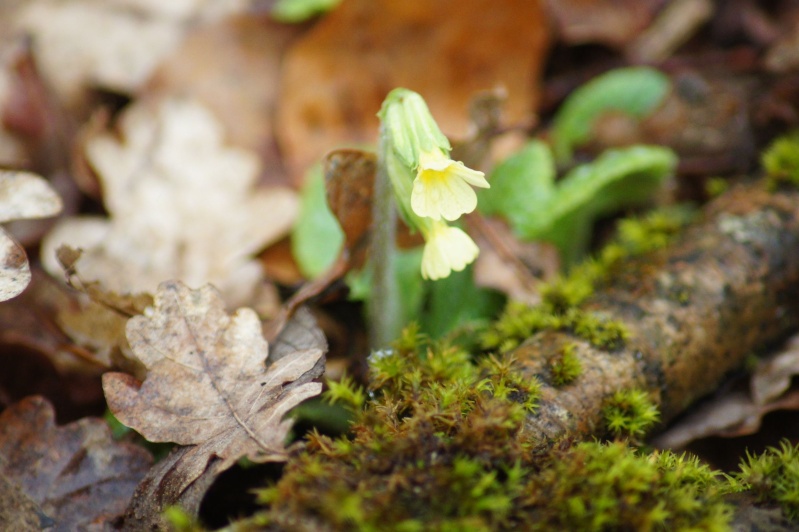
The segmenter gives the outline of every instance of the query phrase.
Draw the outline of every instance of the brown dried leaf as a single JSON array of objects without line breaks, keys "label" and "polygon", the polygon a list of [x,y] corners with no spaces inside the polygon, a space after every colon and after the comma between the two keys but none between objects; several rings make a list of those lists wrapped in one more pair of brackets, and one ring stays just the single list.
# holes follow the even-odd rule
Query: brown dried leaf
[{"label": "brown dried leaf", "polygon": [[321,384],[312,381],[324,371],[325,339],[307,311],[301,309],[272,346],[266,366],[267,346],[261,333],[261,325],[250,309],[240,309],[232,318],[227,315],[217,292],[210,286],[193,291],[178,283],[163,283],[156,297],[155,308],[129,321],[128,334],[132,347],[150,372],[142,384],[126,374],[110,373],[104,376],[104,386],[110,407],[120,420],[154,441],[173,441],[187,446],[179,447],[153,468],[139,487],[125,517],[125,529],[138,530],[163,525],[162,516],[165,507],[179,503],[189,513],[196,513],[205,491],[217,476],[243,456],[259,461],[285,460],[284,440],[292,422],[282,416],[297,403],[320,392]]},{"label": "brown dried leaf", "polygon": [[787,391],[794,376],[799,375],[799,336],[793,336],[779,352],[759,362],[750,380],[750,390],[753,401],[757,404],[762,405],[774,400]]},{"label": "brown dried leaf", "polygon": [[799,410],[799,390],[790,390],[791,379],[799,373],[799,336],[794,336],[779,352],[760,361],[750,377],[749,392],[737,391],[723,395],[705,404],[667,431],[657,437],[653,444],[659,447],[682,447],[696,439],[712,436],[725,436],[729,437],[753,434],[759,430],[763,416],[775,410]]},{"label": "brown dried leaf", "polygon": [[[61,212],[62,204],[60,198],[44,179],[39,176],[26,172],[0,171],[0,222],[7,222],[12,220],[49,217]],[[10,235],[0,227],[0,301],[5,301],[21,293],[30,282],[31,276],[26,254],[21,245]]]},{"label": "brown dried leaf", "polygon": [[241,308],[231,317],[225,313],[224,304],[218,292],[209,285],[193,291],[180,282],[163,282],[156,294],[154,308],[128,321],[127,336],[136,357],[146,366],[148,373],[143,383],[123,373],[107,373],[102,380],[110,408],[121,422],[135,429],[150,441],[164,441],[187,445],[200,445],[207,454],[221,457],[225,469],[244,456],[254,461],[272,461],[285,459],[284,442],[292,421],[281,419],[288,410],[303,400],[321,392],[321,384],[312,382],[290,387],[295,381],[321,375],[324,351],[320,347],[298,351],[266,366],[268,348],[262,334],[260,321],[251,309]]},{"label": "brown dried leaf", "polygon": [[164,57],[179,44],[190,22],[200,19],[215,19],[227,13],[240,11],[247,5],[241,1],[209,2],[205,1],[157,2],[150,0],[122,0],[111,2],[104,0],[32,0],[21,4],[13,20],[16,31],[33,37],[35,55],[46,77],[65,103],[78,104],[82,93],[89,86],[130,94],[141,86]]},{"label": "brown dried leaf", "polygon": [[36,502],[44,513],[42,525],[48,517],[55,521],[55,530],[62,531],[94,529],[106,525],[121,516],[136,486],[150,466],[152,459],[142,447],[112,441],[108,426],[100,419],[86,418],[60,427],[56,426],[53,408],[44,398],[34,396],[27,398],[4,411],[0,416],[0,476],[17,485],[31,500]]},{"label": "brown dried leaf", "polygon": [[353,252],[360,247],[364,247],[363,241],[368,235],[372,220],[372,200],[376,167],[376,156],[372,153],[360,150],[348,149],[339,149],[329,153],[323,161],[326,193],[329,207],[337,218],[345,236],[345,247]]},{"label": "brown dried leaf", "polygon": [[514,0],[497,3],[489,0],[463,0],[455,10],[448,1],[417,0],[398,2],[387,0],[347,0],[314,26],[287,54],[277,120],[278,140],[294,175],[299,176],[332,147],[346,143],[374,141],[379,126],[375,113],[388,92],[398,86],[407,87],[423,95],[444,132],[449,135],[466,136],[469,125],[466,111],[475,92],[504,85],[508,93],[507,110],[509,122],[523,121],[532,113],[537,91],[537,78],[543,62],[549,38],[548,22],[539,1]]},{"label": "brown dried leaf", "polygon": [[258,159],[252,152],[225,146],[221,129],[215,118],[196,102],[173,99],[159,102],[154,106],[136,104],[125,113],[121,125],[124,138],[122,142],[105,133],[88,143],[88,158],[101,177],[105,204],[112,219],[77,217],[63,220],[43,242],[43,263],[54,276],[61,271],[55,259],[55,250],[62,244],[83,248],[84,254],[76,263],[84,279],[100,281],[106,291],[120,293],[153,293],[161,281],[178,278],[191,285],[211,283],[218,287],[231,305],[251,304],[257,286],[263,282],[263,271],[259,262],[252,259],[252,255],[284,235],[289,229],[297,211],[297,193],[285,188],[254,188],[258,170]]},{"label": "brown dried leaf", "polygon": [[227,18],[214,24],[197,27],[188,33],[183,43],[158,69],[143,91],[148,97],[178,94],[194,97],[209,107],[222,122],[233,144],[247,148],[259,154],[263,163],[265,180],[269,183],[280,183],[285,177],[274,137],[274,117],[280,79],[281,60],[285,49],[300,29],[295,25],[281,25],[262,17],[247,15]]}]

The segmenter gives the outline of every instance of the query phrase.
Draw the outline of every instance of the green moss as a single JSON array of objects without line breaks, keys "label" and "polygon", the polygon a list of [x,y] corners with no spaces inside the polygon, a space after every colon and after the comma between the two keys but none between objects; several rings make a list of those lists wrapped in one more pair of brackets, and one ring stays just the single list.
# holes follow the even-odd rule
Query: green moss
[{"label": "green moss", "polygon": [[[259,491],[258,499],[268,507],[250,519],[236,523],[236,529],[347,530],[572,530],[635,529],[672,530],[692,527],[707,530],[722,529],[729,522],[729,511],[721,499],[722,485],[711,471],[692,458],[665,453],[645,456],[628,447],[628,443],[564,445],[546,455],[535,454],[536,442],[528,440],[523,429],[526,416],[537,408],[539,382],[524,380],[518,361],[511,355],[474,356],[445,342],[433,342],[411,327],[392,348],[371,355],[369,380],[365,392],[348,380],[327,394],[353,407],[354,419],[349,436],[334,438],[311,432],[304,448],[295,450],[277,484]],[[644,393],[633,391],[616,394],[606,409],[616,408],[630,433],[641,434],[657,415]],[[559,355],[564,379],[577,374],[576,344],[567,344]]]},{"label": "green moss", "polygon": [[587,341],[597,348],[615,350],[622,347],[631,334],[623,323],[607,319],[596,313],[590,312],[574,307],[569,308],[563,315],[543,306],[531,307],[511,301],[497,320],[483,331],[480,336],[482,349],[495,350],[505,353],[515,349],[521,342],[535,333],[544,330],[560,330],[572,332],[576,336]]},{"label": "green moss", "polygon": [[600,348],[608,350],[614,350],[622,347],[625,341],[630,337],[630,333],[624,324],[620,322],[606,319],[595,313],[591,313],[571,308],[567,315],[566,327],[571,328],[576,335],[586,340],[594,346]]},{"label": "green moss", "polygon": [[337,382],[332,380],[327,380],[328,389],[324,394],[324,398],[330,405],[341,404],[349,410],[354,411],[360,410],[364,404],[366,398],[363,389],[348,376],[345,375],[341,380]]},{"label": "green moss", "polygon": [[557,386],[561,386],[569,384],[573,382],[579,377],[582,372],[582,365],[576,353],[576,344],[570,343],[564,345],[561,350],[550,362],[550,370],[552,377],[552,382]]},{"label": "green moss", "polygon": [[701,465],[695,457],[679,456],[667,451],[644,456],[620,442],[606,444],[586,441],[562,453],[554,453],[549,462],[531,483],[531,510],[540,512],[539,519],[531,529],[548,530],[727,530],[732,510],[722,501],[726,486],[708,466]]},{"label": "green moss", "polygon": [[737,481],[741,488],[750,490],[760,501],[779,504],[787,517],[792,520],[799,521],[799,446],[792,445],[788,440],[782,441],[779,448],[771,447],[759,456],[754,456],[747,453],[747,458],[740,464],[740,472],[733,476],[733,482]]},{"label": "green moss", "polygon": [[295,515],[305,515],[338,529],[382,530],[457,529],[490,530],[509,525],[511,513],[518,507],[528,469],[519,465],[530,461],[528,445],[519,436],[524,418],[537,406],[539,382],[524,380],[514,357],[492,356],[473,361],[468,353],[445,343],[432,342],[407,330],[403,337],[414,342],[398,342],[393,350],[374,353],[370,360],[369,402],[356,412],[350,438],[331,438],[314,433],[310,436],[306,449],[291,460],[280,483],[261,492],[260,500],[271,505],[270,510],[258,518],[279,527],[296,528]]},{"label": "green moss", "polygon": [[633,389],[617,391],[609,398],[603,408],[603,417],[608,431],[618,438],[640,438],[659,420],[659,412],[645,391]]},{"label": "green moss", "polygon": [[775,140],[766,148],[761,157],[761,163],[767,175],[767,186],[773,190],[779,186],[785,184],[795,186],[799,185],[799,131],[780,137]]}]

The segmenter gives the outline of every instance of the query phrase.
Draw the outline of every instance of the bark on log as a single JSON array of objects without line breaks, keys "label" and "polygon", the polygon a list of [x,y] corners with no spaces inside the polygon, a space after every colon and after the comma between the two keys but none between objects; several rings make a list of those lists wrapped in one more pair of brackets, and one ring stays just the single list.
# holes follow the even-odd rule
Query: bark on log
[{"label": "bark on log", "polygon": [[[782,339],[799,325],[799,192],[768,193],[759,185],[737,187],[704,208],[701,220],[689,227],[672,247],[622,264],[586,307],[627,325],[633,335],[623,348],[613,352],[603,351],[566,332],[546,331],[534,335],[514,351],[526,374],[543,380],[542,399],[538,411],[527,418],[524,431],[545,449],[562,439],[582,439],[603,433],[602,406],[617,389],[636,388],[648,390],[660,408],[663,420],[668,420],[714,388],[754,350]],[[570,385],[561,388],[552,385],[546,358],[575,342],[584,373]]]}]

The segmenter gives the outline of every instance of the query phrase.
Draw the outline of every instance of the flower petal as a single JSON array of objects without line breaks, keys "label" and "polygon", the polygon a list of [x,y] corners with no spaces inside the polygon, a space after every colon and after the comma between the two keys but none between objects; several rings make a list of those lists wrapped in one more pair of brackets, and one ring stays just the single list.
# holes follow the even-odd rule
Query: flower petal
[{"label": "flower petal", "polygon": [[483,188],[490,188],[490,185],[486,179],[483,172],[477,171],[467,167],[462,162],[454,162],[449,171],[452,174],[457,176],[472,186]]},{"label": "flower petal", "polygon": [[431,229],[423,253],[421,270],[423,278],[434,280],[446,277],[453,271],[461,271],[479,255],[479,249],[469,236],[459,228],[451,227],[442,222],[437,222]]},{"label": "flower petal", "polygon": [[435,220],[445,219],[451,221],[459,218],[462,214],[471,212],[476,208],[477,202],[476,194],[466,182],[458,178],[451,178],[439,172],[421,172],[414,181],[411,197],[411,207],[418,216],[429,217]]}]

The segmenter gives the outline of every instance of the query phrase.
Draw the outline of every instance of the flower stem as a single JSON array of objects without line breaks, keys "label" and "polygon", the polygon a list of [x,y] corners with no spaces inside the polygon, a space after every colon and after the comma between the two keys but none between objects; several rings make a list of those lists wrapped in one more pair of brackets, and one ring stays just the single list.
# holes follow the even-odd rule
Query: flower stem
[{"label": "flower stem", "polygon": [[373,349],[383,348],[398,337],[401,328],[398,293],[395,271],[396,212],[392,192],[392,187],[386,167],[386,155],[388,148],[386,138],[381,126],[380,142],[378,152],[378,160],[373,197],[373,219],[371,253],[372,287],[368,310],[370,345]]}]

